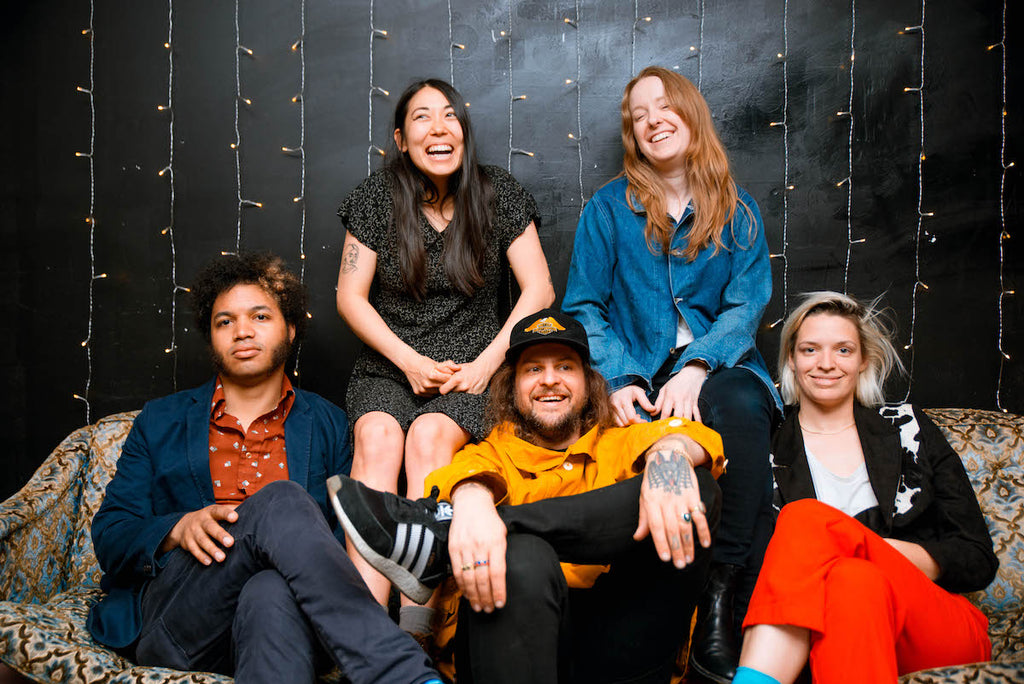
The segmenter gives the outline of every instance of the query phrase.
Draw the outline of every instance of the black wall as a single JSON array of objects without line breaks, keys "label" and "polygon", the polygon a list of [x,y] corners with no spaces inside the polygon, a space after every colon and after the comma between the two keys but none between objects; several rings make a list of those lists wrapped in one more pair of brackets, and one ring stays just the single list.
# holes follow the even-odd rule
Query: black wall
[{"label": "black wall", "polygon": [[[357,343],[335,313],[334,287],[343,234],[334,212],[345,193],[367,174],[367,146],[385,144],[394,98],[414,76],[451,76],[470,104],[484,161],[507,166],[536,196],[544,219],[541,234],[559,295],[564,287],[580,203],[621,168],[617,104],[629,75],[650,63],[664,64],[699,82],[714,112],[738,181],[759,201],[775,260],[775,291],[759,342],[767,359],[776,354],[776,331],[768,328],[801,291],[831,287],[869,298],[881,294],[896,316],[911,376],[892,383],[889,395],[931,406],[966,406],[1024,412],[1019,166],[1008,169],[1002,188],[1003,49],[1003,3],[998,1],[929,0],[922,31],[899,32],[921,23],[922,0],[744,0],[740,1],[604,0],[340,0],[242,1],[238,13],[239,42],[254,52],[239,56],[240,91],[252,104],[239,106],[240,168],[235,168],[236,5],[228,0],[94,1],[94,227],[84,222],[90,211],[89,158],[91,133],[90,78],[89,0],[42,0],[3,10],[0,34],[3,265],[2,406],[7,436],[0,497],[15,491],[66,433],[106,414],[140,407],[146,399],[200,383],[210,371],[184,294],[174,294],[206,260],[236,248],[274,250],[300,268],[312,293],[312,328],[299,360],[300,384],[340,403]],[[1020,147],[1020,31],[1006,36],[1005,161],[1015,161]],[[304,160],[281,152],[300,143],[300,80],[305,63]],[[853,159],[850,229],[855,243],[847,266],[848,160]],[[853,140],[849,142],[850,72],[851,31],[854,27]],[[169,162],[171,112],[156,109],[173,101],[173,174],[157,175]],[[1008,1],[1007,26],[1021,19],[1021,6]],[[238,195],[264,205],[239,212]],[[369,96],[372,43],[372,82],[391,93]],[[370,37],[370,14],[388,38]],[[924,39],[923,114],[918,92]],[[302,32],[303,7],[306,24],[302,51],[290,49]],[[173,93],[168,99],[169,57],[173,57]],[[294,203],[304,168],[304,202]]]}]

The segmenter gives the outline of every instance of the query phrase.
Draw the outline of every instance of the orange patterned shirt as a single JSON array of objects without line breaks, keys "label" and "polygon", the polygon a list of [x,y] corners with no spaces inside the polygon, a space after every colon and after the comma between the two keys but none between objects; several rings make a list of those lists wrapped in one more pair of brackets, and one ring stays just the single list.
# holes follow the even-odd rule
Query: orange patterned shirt
[{"label": "orange patterned shirt", "polygon": [[240,503],[271,481],[288,480],[288,472],[284,423],[294,401],[295,393],[287,377],[283,379],[280,400],[276,408],[254,420],[245,433],[238,418],[226,412],[226,401],[221,380],[218,376],[211,406],[209,433],[209,462],[215,501],[220,504]]}]

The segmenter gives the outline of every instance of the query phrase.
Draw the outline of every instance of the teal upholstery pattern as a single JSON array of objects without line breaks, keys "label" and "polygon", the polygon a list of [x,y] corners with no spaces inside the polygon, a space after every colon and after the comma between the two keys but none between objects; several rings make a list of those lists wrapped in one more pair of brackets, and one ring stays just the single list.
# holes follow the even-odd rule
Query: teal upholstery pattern
[{"label": "teal upholstery pattern", "polygon": [[[226,684],[231,678],[209,673],[189,673],[161,668],[140,667],[94,642],[84,626],[89,606],[98,600],[100,574],[91,544],[90,526],[136,413],[130,412],[110,416],[72,433],[51,454],[21,491],[0,505],[0,645],[0,661],[34,681],[85,684],[155,684],[159,682],[188,682],[192,684]],[[941,409],[928,411],[962,458],[990,527],[1001,564],[996,580],[985,590],[968,596],[989,616],[994,661],[959,667],[935,669],[907,675],[899,680],[905,684],[932,684],[958,682],[997,683],[1024,682],[1024,423],[1024,417],[970,409]],[[336,670],[325,681],[342,680]]]}]

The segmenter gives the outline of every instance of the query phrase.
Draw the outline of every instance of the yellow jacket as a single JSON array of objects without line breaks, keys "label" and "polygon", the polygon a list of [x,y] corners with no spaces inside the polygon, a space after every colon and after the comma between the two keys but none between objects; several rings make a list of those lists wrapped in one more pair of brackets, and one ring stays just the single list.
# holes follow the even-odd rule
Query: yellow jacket
[{"label": "yellow jacket", "polygon": [[[578,494],[625,480],[643,471],[646,450],[661,438],[670,434],[681,434],[692,438],[710,454],[710,469],[716,478],[724,472],[725,464],[720,435],[702,424],[678,418],[669,418],[620,428],[592,429],[564,451],[546,449],[518,438],[512,425],[507,423],[497,426],[481,443],[466,446],[454,456],[452,463],[431,473],[425,483],[426,493],[437,485],[442,500],[450,500],[452,490],[461,482],[472,479],[487,485],[494,494],[496,504],[523,504],[554,497]],[[568,586],[575,588],[590,588],[607,566],[586,566],[562,563]]]}]

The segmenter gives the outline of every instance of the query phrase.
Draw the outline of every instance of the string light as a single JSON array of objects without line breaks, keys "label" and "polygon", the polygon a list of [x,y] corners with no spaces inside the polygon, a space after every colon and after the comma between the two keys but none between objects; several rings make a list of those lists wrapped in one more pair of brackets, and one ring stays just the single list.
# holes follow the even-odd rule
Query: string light
[{"label": "string light", "polygon": [[576,39],[575,49],[576,53],[576,71],[575,80],[566,78],[566,85],[575,85],[576,101],[576,125],[577,137],[570,133],[568,137],[575,142],[578,158],[579,216],[582,216],[583,207],[585,202],[583,182],[582,122],[581,113],[581,90],[580,86],[582,53],[580,33],[578,24],[580,20],[579,9],[580,11],[579,0],[575,0],[574,8],[575,12],[574,19],[566,17],[562,20],[565,24],[575,29]]},{"label": "string light", "polygon": [[642,24],[651,22],[652,18],[649,16],[640,17],[639,13],[638,0],[634,0],[634,20],[631,31],[631,50],[630,73],[631,78],[636,73],[635,66],[635,57],[636,35]]},{"label": "string light", "polygon": [[84,390],[82,394],[74,393],[73,398],[85,404],[85,424],[91,424],[91,408],[90,397],[93,369],[91,343],[92,339],[94,318],[94,284],[97,279],[105,278],[107,274],[97,274],[95,256],[95,167],[94,162],[96,121],[94,93],[95,83],[94,5],[94,0],[90,0],[89,17],[89,26],[81,32],[89,40],[89,88],[78,87],[77,91],[88,95],[90,108],[90,140],[88,153],[76,153],[76,157],[87,158],[89,166],[89,206],[88,215],[85,220],[89,227],[89,241],[90,275],[88,290],[87,336],[80,344],[85,349],[87,370]]},{"label": "string light", "polygon": [[1001,134],[1000,153],[1000,180],[999,203],[1000,231],[998,239],[999,257],[999,294],[997,303],[998,323],[997,350],[999,354],[999,367],[996,392],[996,408],[1006,414],[1007,410],[1002,404],[1002,381],[1006,362],[1012,359],[1004,347],[1004,299],[1015,294],[1014,290],[1006,288],[1004,268],[1005,264],[1005,241],[1011,238],[1006,228],[1006,218],[1005,214],[1006,204],[1005,189],[1007,172],[1015,163],[1006,161],[1007,75],[1006,60],[1006,18],[1007,4],[1004,0],[1002,11],[1002,33],[1000,42],[987,48],[990,52],[996,46],[1000,47],[1002,80],[1001,85],[1002,102],[1000,110],[1000,130]]},{"label": "string light", "polygon": [[919,25],[906,27],[900,34],[920,33],[920,56],[919,81],[918,85],[904,88],[904,92],[917,93],[918,99],[920,142],[920,150],[917,156],[918,174],[917,225],[915,236],[915,279],[911,295],[911,316],[909,340],[903,349],[909,352],[910,359],[907,389],[903,401],[908,401],[912,389],[915,355],[914,347],[916,328],[918,294],[923,290],[927,291],[928,287],[921,279],[921,238],[924,218],[934,216],[933,212],[922,212],[923,194],[923,170],[925,138],[924,101],[925,69],[925,28],[926,0],[921,0],[921,17]]},{"label": "string light", "polygon": [[[297,196],[293,197],[293,203],[298,204],[300,211],[299,244],[299,257],[300,265],[299,280],[304,283],[304,278],[306,263],[305,243],[306,213],[305,193],[306,189],[306,164],[304,144],[305,140],[305,91],[306,73],[305,50],[306,24],[306,0],[299,0],[300,8],[300,36],[292,45],[292,51],[297,53],[300,63],[300,81],[298,94],[291,101],[299,105],[299,144],[296,148],[282,147],[282,152],[291,156],[296,156],[300,163],[300,175],[299,192]],[[297,378],[299,373],[302,345],[301,340],[296,347],[293,375]]]},{"label": "string light", "polygon": [[375,85],[374,80],[374,42],[375,38],[388,39],[388,32],[374,26],[374,0],[369,1],[369,80],[368,103],[368,136],[367,159],[367,176],[372,172],[371,160],[374,154],[384,155],[384,151],[373,143],[373,98],[376,93],[387,97],[390,92]]},{"label": "string light", "polygon": [[702,56],[704,40],[705,1],[706,0],[698,0],[699,26],[699,41],[697,51],[696,49],[698,64],[698,79],[697,86],[699,91],[702,91]]},{"label": "string light", "polygon": [[241,138],[239,124],[239,103],[244,102],[248,108],[252,106],[252,100],[242,96],[240,82],[240,56],[243,52],[251,58],[255,57],[254,52],[240,43],[239,0],[235,0],[234,20],[236,49],[235,53],[236,91],[234,113],[234,119],[235,141],[230,145],[235,154],[237,210],[235,253],[240,253],[241,246],[242,210],[247,207],[262,208],[262,203],[242,198],[241,159]]},{"label": "string light", "polygon": [[452,11],[451,0],[447,0],[448,23],[449,43],[450,47],[449,51],[450,73],[449,83],[455,88],[454,69],[454,49],[465,49],[465,46],[454,42],[453,27],[453,15]]},{"label": "string light", "polygon": [[864,238],[854,240],[852,226],[853,169],[853,154],[854,120],[853,114],[854,98],[854,79],[856,24],[856,0],[850,0],[851,19],[849,63],[849,97],[846,111],[837,112],[837,116],[848,118],[848,170],[847,177],[840,181],[837,187],[845,184],[847,189],[847,207],[846,214],[848,243],[844,273],[844,294],[848,293],[849,275],[852,257],[853,245],[865,242]]},{"label": "string light", "polygon": [[785,0],[783,8],[783,52],[777,53],[776,58],[781,62],[783,70],[783,116],[781,121],[770,122],[769,127],[783,127],[784,173],[784,186],[782,194],[783,203],[782,222],[782,251],[771,255],[771,257],[782,260],[783,278],[783,298],[782,315],[768,326],[774,328],[782,323],[788,310],[788,195],[795,187],[789,180],[789,141],[788,118],[789,93],[788,70],[788,0]]},{"label": "string light", "polygon": [[162,177],[166,176],[168,180],[169,196],[169,218],[166,227],[160,232],[167,236],[170,251],[171,271],[170,275],[172,288],[171,294],[170,319],[171,334],[170,343],[164,352],[172,355],[172,387],[177,392],[177,373],[176,314],[177,294],[189,291],[177,282],[176,261],[176,246],[174,233],[175,221],[174,139],[175,116],[174,111],[174,54],[173,43],[174,11],[173,0],[168,0],[168,34],[164,46],[168,54],[168,68],[167,105],[161,111],[168,111],[168,164],[157,173]]},{"label": "string light", "polygon": [[[507,31],[503,30],[498,32],[499,37],[506,39],[507,44],[508,83],[509,101],[508,112],[509,116],[508,137],[508,145],[509,149],[507,157],[507,170],[511,173],[511,162],[513,154],[522,152],[513,146],[513,105],[517,98],[513,94],[513,73],[511,33],[512,29],[512,0],[508,0],[507,9],[507,13],[508,27]],[[492,37],[494,37],[494,32],[492,29]]]}]

